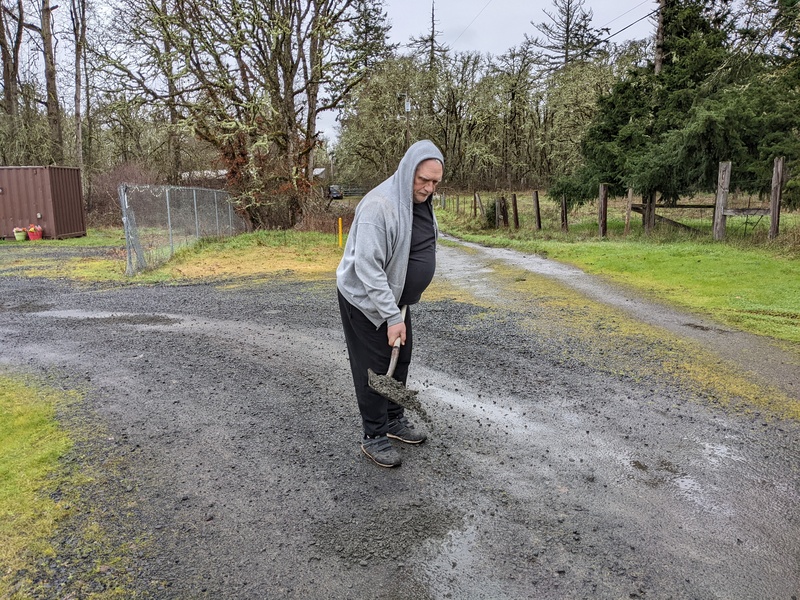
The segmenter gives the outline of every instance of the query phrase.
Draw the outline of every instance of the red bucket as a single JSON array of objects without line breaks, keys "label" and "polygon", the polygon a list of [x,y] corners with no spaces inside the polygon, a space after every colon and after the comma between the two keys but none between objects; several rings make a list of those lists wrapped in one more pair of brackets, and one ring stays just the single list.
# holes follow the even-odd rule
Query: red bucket
[{"label": "red bucket", "polygon": [[30,229],[27,233],[29,241],[30,240],[38,240],[42,239],[43,232],[41,231],[30,231]]}]

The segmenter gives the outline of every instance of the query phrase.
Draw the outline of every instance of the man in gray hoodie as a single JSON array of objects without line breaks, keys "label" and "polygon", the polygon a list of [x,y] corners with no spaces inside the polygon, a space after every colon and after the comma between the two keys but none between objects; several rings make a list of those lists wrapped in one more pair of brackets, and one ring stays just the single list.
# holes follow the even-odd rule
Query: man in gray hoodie
[{"label": "man in gray hoodie", "polygon": [[368,369],[380,375],[387,372],[393,344],[399,337],[402,345],[393,377],[405,385],[413,343],[410,309],[406,309],[405,321],[401,315],[401,307],[416,304],[431,281],[435,270],[435,254],[438,229],[431,202],[432,196],[443,175],[443,156],[432,142],[425,140],[414,143],[407,151],[394,174],[364,196],[357,207],[342,259],[337,269],[338,298],[356,394],[364,431],[361,448],[365,455],[384,468],[401,465],[401,457],[388,438],[411,444],[423,443],[427,437],[404,416],[404,408],[369,388]]}]

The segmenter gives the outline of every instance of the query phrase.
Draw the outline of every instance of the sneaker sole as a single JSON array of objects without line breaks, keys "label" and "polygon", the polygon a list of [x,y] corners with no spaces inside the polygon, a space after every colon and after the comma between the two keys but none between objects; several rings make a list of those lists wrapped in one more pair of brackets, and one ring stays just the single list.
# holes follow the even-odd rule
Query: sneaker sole
[{"label": "sneaker sole", "polygon": [[414,445],[423,443],[427,438],[419,440],[408,440],[394,434],[386,432],[387,437],[398,440],[405,443]]},{"label": "sneaker sole", "polygon": [[361,449],[363,454],[379,466],[386,468],[392,468],[400,466],[401,463],[399,462],[395,464],[391,463],[383,463],[378,460],[372,455],[367,452],[367,451],[362,444]]}]

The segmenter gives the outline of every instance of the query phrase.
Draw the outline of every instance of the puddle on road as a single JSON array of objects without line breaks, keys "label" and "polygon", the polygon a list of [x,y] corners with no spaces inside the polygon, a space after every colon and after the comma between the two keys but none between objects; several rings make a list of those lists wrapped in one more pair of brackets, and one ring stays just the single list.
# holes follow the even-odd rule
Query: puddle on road
[{"label": "puddle on road", "polygon": [[722,459],[730,460],[740,462],[745,462],[744,458],[729,447],[723,444],[718,444],[702,443],[707,460],[713,464],[718,464],[722,462]]},{"label": "puddle on road", "polygon": [[[730,516],[735,512],[728,503],[715,501],[700,482],[678,466],[664,459],[660,460],[657,464],[651,465],[637,459],[630,459],[627,464],[637,473],[631,477],[651,488],[660,488],[664,486],[671,486],[677,489],[677,494],[681,499],[689,501],[697,505],[705,511]],[[703,457],[710,465],[718,465],[725,459],[743,462],[745,459],[723,444],[699,443]]]},{"label": "puddle on road", "polygon": [[715,502],[704,489],[702,485],[694,478],[686,474],[675,479],[671,482],[678,490],[678,496],[697,505],[705,511],[731,517],[735,512],[729,504],[722,502]]},{"label": "puddle on road", "polygon": [[420,562],[424,567],[424,577],[427,581],[431,598],[473,597],[478,598],[499,598],[508,597],[499,581],[494,580],[490,571],[491,567],[486,565],[485,558],[477,547],[477,533],[474,527],[469,526],[463,530],[451,530],[445,540],[437,544],[431,544],[427,550],[433,557]]}]

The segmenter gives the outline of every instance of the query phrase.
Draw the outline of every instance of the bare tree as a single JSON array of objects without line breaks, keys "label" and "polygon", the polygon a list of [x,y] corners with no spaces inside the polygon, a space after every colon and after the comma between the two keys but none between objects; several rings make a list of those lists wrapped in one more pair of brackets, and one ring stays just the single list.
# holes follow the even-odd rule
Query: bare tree
[{"label": "bare tree", "polygon": [[83,136],[82,101],[82,89],[83,85],[82,74],[82,66],[87,36],[87,0],[70,0],[70,14],[74,44],[74,112],[75,134],[75,150],[76,162],[82,173],[84,169]]},{"label": "bare tree", "polygon": [[415,56],[425,57],[426,67],[429,72],[434,72],[439,61],[445,57],[449,50],[449,48],[439,43],[437,38],[442,34],[436,28],[437,22],[435,16],[435,2],[432,0],[431,5],[431,13],[430,28],[426,34],[418,37],[412,37],[409,43],[409,47]]},{"label": "bare tree", "polygon": [[24,9],[22,0],[16,0],[16,12],[6,5],[5,0],[0,0],[0,56],[3,68],[3,107],[7,115],[11,117],[12,125],[18,112],[18,83],[20,56],[23,38]]},{"label": "bare tree", "polygon": [[543,11],[551,21],[532,25],[545,37],[543,39],[526,35],[526,43],[542,50],[546,58],[548,67],[552,70],[560,68],[576,60],[588,60],[595,49],[600,43],[599,32],[591,27],[593,11],[584,9],[585,0],[553,0],[553,4],[556,9],[554,13]]},{"label": "bare tree", "polygon": [[137,26],[129,29],[125,47],[108,47],[103,54],[114,72],[124,74],[128,88],[169,109],[171,124],[179,123],[218,150],[228,170],[228,182],[254,226],[289,225],[303,209],[304,198],[310,188],[313,174],[313,150],[318,144],[316,125],[320,112],[338,107],[349,92],[368,73],[367,53],[376,46],[362,46],[364,33],[385,38],[387,29],[379,27],[355,31],[352,25],[365,17],[380,21],[382,0],[147,0],[128,4],[127,14],[136,20]]},{"label": "bare tree", "polygon": [[53,12],[58,6],[51,6],[50,0],[42,0],[39,12],[39,23],[24,22],[24,27],[36,33],[40,39],[44,62],[46,97],[45,102],[47,119],[49,130],[49,161],[58,165],[63,161],[64,153],[62,117],[56,74],[55,41],[53,31]]}]

